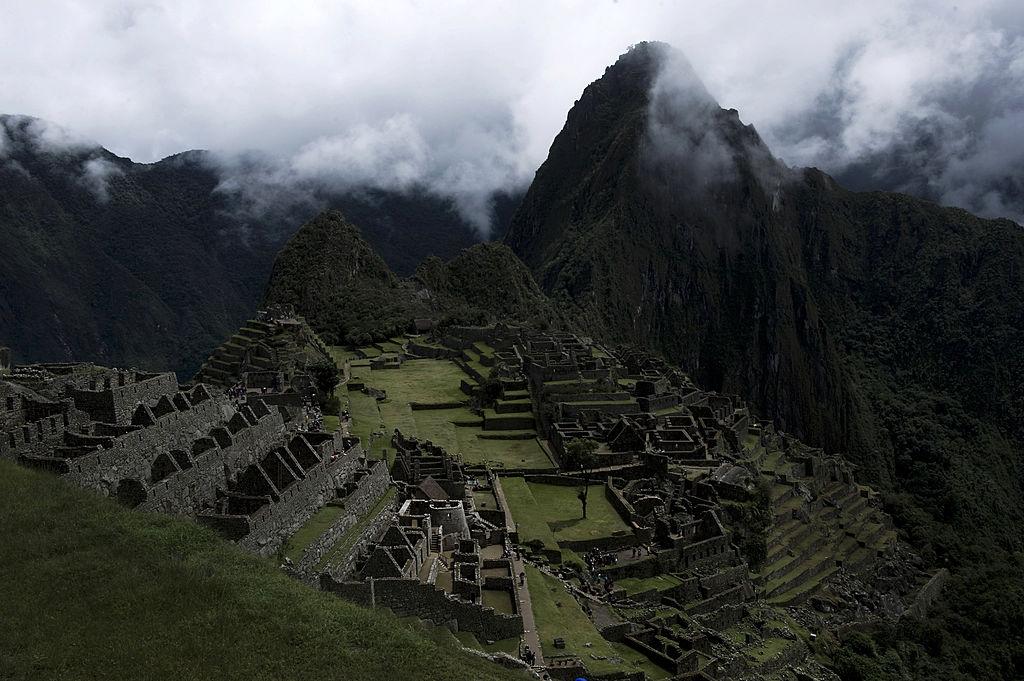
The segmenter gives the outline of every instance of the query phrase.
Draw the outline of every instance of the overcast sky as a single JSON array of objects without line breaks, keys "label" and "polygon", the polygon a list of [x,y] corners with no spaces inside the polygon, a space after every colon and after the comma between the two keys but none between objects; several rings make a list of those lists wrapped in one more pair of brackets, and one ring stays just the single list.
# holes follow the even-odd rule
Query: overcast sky
[{"label": "overcast sky", "polygon": [[0,15],[0,112],[38,116],[68,128],[136,161],[149,162],[189,148],[205,148],[228,153],[257,149],[279,159],[290,175],[394,187],[423,183],[456,198],[472,213],[474,197],[529,181],[579,93],[635,41],[662,40],[684,51],[714,97],[758,128],[776,154],[791,164],[817,165],[833,171],[882,151],[924,124],[937,128],[936,192],[950,203],[988,202],[988,213],[1012,213],[1002,195],[985,197],[979,178],[1019,175],[1024,155],[1024,2],[1013,0],[958,2],[904,0],[702,1],[427,2],[370,0],[363,2],[216,2],[212,0],[83,1],[5,0]]}]

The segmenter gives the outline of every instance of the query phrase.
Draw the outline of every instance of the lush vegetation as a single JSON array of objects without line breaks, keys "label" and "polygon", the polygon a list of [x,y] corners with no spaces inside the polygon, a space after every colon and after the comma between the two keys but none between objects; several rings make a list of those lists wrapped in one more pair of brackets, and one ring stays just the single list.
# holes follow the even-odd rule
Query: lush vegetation
[{"label": "lush vegetation", "polygon": [[439,311],[441,324],[480,325],[497,322],[526,322],[537,328],[545,328],[557,319],[556,311],[537,285],[529,271],[513,252],[505,244],[488,243],[473,246],[446,263],[437,257],[428,258],[416,271],[415,280],[429,295],[434,310]]},{"label": "lush vegetation", "polygon": [[5,575],[0,587],[4,615],[0,619],[0,655],[5,679],[165,679],[206,678],[279,681],[289,679],[502,679],[516,677],[494,664],[459,651],[453,642],[429,639],[422,628],[408,626],[386,612],[360,608],[304,586],[193,523],[166,516],[132,512],[54,478],[0,461],[0,512],[6,532],[0,550]]},{"label": "lush vegetation", "polygon": [[276,260],[265,297],[265,304],[280,304],[292,306],[301,314],[327,343],[357,345],[383,340],[406,331],[419,308],[410,290],[402,284],[362,236],[338,211],[327,211],[305,224],[288,243]]},{"label": "lush vegetation", "polygon": [[526,268],[508,248],[499,244],[479,244],[463,251],[447,263],[436,257],[427,258],[411,280],[400,280],[355,227],[336,211],[326,211],[303,226],[284,248],[274,265],[265,302],[292,305],[328,343],[358,345],[384,341],[409,329],[414,317],[435,318],[441,324],[484,324],[499,321],[528,321],[547,326],[556,316]]}]

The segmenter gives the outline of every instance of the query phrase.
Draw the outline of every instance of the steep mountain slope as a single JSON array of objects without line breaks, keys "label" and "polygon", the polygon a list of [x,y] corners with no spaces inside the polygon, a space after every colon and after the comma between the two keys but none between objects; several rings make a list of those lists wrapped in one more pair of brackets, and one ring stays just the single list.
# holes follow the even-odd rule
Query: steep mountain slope
[{"label": "steep mountain slope", "polygon": [[[171,368],[190,374],[212,347],[255,310],[276,253],[298,225],[316,210],[309,202],[283,203],[265,214],[246,211],[232,192],[219,190],[223,178],[214,159],[206,152],[187,152],[150,165],[134,163],[94,146],[63,139],[49,126],[32,118],[4,116],[0,118],[0,298],[0,344],[13,346],[20,361],[81,358],[116,365]],[[459,217],[450,202],[419,191],[402,194],[370,190],[317,198],[313,203],[341,206],[359,217],[369,239],[398,271],[408,275],[427,255],[451,256],[480,238],[472,227]]]},{"label": "steep mountain slope", "polygon": [[337,210],[327,210],[305,224],[288,243],[275,262],[264,300],[267,305],[282,304],[294,307],[328,343],[366,344],[406,332],[415,317],[431,318],[443,324],[484,324],[497,321],[526,320],[548,325],[557,317],[525,265],[503,244],[476,244],[446,262],[435,256],[426,259],[411,279],[399,279],[353,224]]},{"label": "steep mountain slope", "polygon": [[[743,394],[783,428],[833,450],[849,452],[868,478],[891,490],[890,506],[926,558],[956,567],[951,599],[977,620],[958,633],[982,637],[977,595],[1019,568],[1012,552],[1024,546],[1024,393],[1024,232],[1014,222],[983,219],[897,194],[848,192],[818,170],[792,170],[774,160],[754,129],[741,123],[736,112],[718,108],[680,56],[663,45],[643,44],[631,50],[586,90],[572,110],[511,224],[505,240],[532,268],[542,288],[588,330],[615,340],[653,347],[687,367],[700,384]],[[996,635],[949,657],[950,664],[1002,659],[999,674],[1017,669],[1002,650],[984,656],[973,651],[998,639]]]},{"label": "steep mountain slope", "polygon": [[[800,235],[789,216],[779,211],[775,191],[787,171],[773,161],[754,130],[741,124],[735,111],[721,111],[684,64],[681,81],[656,84],[659,63],[671,55],[663,45],[643,45],[626,54],[583,94],[554,143],[511,226],[506,241],[534,271],[543,289],[569,308],[588,329],[617,341],[651,345],[681,362],[707,385],[747,392],[759,405],[773,405],[783,426],[837,446],[847,438],[841,432],[842,412],[858,408],[839,374],[832,340],[823,332],[800,260]],[[658,86],[657,122],[648,117],[651,89]],[[831,412],[812,408],[824,401],[837,407]]]}]

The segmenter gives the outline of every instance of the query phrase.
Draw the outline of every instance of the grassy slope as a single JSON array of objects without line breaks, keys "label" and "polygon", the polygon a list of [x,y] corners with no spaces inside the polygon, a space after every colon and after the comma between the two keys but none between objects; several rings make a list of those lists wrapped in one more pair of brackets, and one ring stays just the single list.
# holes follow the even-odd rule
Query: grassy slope
[{"label": "grassy slope", "polygon": [[0,462],[0,517],[4,518],[5,536],[0,545],[0,562],[6,570],[0,588],[0,677],[15,679],[273,679],[506,679],[515,675],[444,644],[429,640],[387,613],[362,609],[307,588],[196,525],[166,516],[126,512],[112,502],[75,489],[56,479]]},{"label": "grassy slope", "polygon": [[[669,676],[667,672],[651,662],[643,655],[621,644],[613,643],[604,639],[570,593],[566,591],[561,581],[527,564],[526,569],[535,618],[544,654],[549,657],[553,656],[573,654],[580,656],[591,671],[597,674],[642,669],[650,678],[659,679]],[[554,638],[563,638],[566,644],[564,649],[554,648]]]}]

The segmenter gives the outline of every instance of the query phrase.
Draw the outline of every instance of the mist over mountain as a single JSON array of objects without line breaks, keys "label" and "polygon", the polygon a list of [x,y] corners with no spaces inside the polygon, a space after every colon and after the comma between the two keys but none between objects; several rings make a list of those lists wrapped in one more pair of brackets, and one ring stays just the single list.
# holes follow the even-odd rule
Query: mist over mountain
[{"label": "mist over mountain", "polygon": [[[706,388],[740,395],[778,429],[855,462],[858,477],[884,492],[877,500],[928,569],[949,568],[952,577],[927,617],[886,621],[853,633],[847,646],[812,636],[842,680],[1021,678],[1024,663],[1024,230],[1024,6],[1013,0],[938,5],[917,0],[867,0],[858,3],[640,2],[488,4],[396,2],[385,13],[370,3],[313,2],[294,6],[96,0],[88,10],[39,2],[8,9],[0,25],[3,89],[0,115],[0,345],[13,347],[16,362],[81,360],[190,374],[262,304],[293,305],[327,344],[360,346],[400,336],[419,317],[438,330],[508,321],[561,330],[662,355]],[[758,458],[747,471],[790,486],[772,525],[804,512],[805,490]],[[695,481],[676,470],[657,479],[676,493]],[[515,410],[539,410],[527,391],[516,390]],[[382,408],[366,393],[374,426]],[[868,495],[853,487],[853,504],[868,505]],[[828,613],[833,604],[817,599],[806,606]],[[708,591],[701,573],[685,587]],[[621,396],[618,381],[595,394]],[[795,578],[808,574],[794,552]],[[94,444],[72,435],[76,452]],[[544,436],[533,423],[524,442]],[[707,510],[699,499],[684,512]]]},{"label": "mist over mountain", "polygon": [[[225,172],[223,158],[201,151],[185,152],[152,164],[138,164],[114,154],[58,126],[28,117],[4,116],[0,120],[0,243],[4,255],[0,278],[0,342],[15,348],[20,361],[90,359],[111,364],[193,371],[223,335],[253,313],[261,297],[276,253],[306,218],[328,206],[342,207],[361,223],[365,234],[395,271],[409,275],[428,254],[449,257],[481,238],[475,227],[464,220],[451,201],[414,186],[402,192],[353,187],[330,193],[317,186],[270,189],[244,180],[246,174]],[[500,196],[495,198],[496,215],[508,217],[517,197]],[[250,177],[263,169],[252,162],[246,167]]]}]

